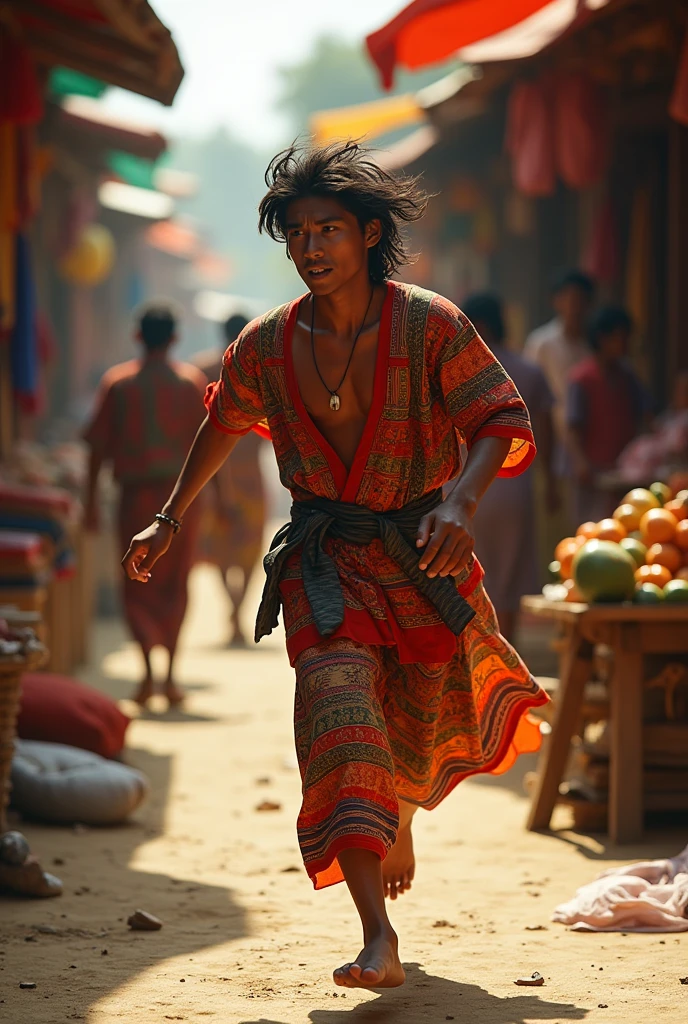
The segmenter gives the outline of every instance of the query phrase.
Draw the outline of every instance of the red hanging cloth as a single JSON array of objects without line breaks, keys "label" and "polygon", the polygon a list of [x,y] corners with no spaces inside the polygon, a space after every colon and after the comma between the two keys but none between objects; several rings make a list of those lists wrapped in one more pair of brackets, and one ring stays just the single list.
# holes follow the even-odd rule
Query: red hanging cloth
[{"label": "red hanging cloth", "polygon": [[552,195],[556,184],[554,137],[548,91],[542,81],[521,81],[514,85],[509,96],[505,146],[512,159],[512,173],[515,186],[522,194],[533,197]]},{"label": "red hanging cloth", "polygon": [[18,124],[36,124],[42,119],[44,111],[43,95],[33,59],[27,47],[19,40],[0,28],[0,121],[6,121]]},{"label": "red hanging cloth", "polygon": [[560,78],[555,91],[555,107],[554,126],[557,170],[565,184],[574,189],[585,189],[599,182],[603,177],[607,166],[609,151],[609,123],[606,92],[588,77],[582,74],[570,74]]}]

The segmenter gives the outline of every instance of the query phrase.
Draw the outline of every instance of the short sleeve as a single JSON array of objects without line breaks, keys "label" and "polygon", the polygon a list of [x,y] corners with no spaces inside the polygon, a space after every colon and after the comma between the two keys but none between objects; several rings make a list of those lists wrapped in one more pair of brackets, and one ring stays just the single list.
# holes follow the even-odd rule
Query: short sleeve
[{"label": "short sleeve", "polygon": [[258,349],[259,323],[251,323],[242,333],[237,340],[230,345],[224,354],[219,381],[209,385],[206,392],[205,403],[211,423],[220,431],[231,434],[242,434],[259,425],[264,426],[266,418],[261,389],[261,367]]},{"label": "short sleeve", "polygon": [[435,357],[433,373],[435,385],[441,392],[445,407],[456,428],[465,438],[468,448],[484,437],[493,436],[511,439],[511,447],[498,476],[517,476],[531,464],[536,452],[535,443],[528,410],[515,385],[503,367],[477,333],[470,321],[456,308],[452,307],[455,312],[451,322],[441,338]]}]

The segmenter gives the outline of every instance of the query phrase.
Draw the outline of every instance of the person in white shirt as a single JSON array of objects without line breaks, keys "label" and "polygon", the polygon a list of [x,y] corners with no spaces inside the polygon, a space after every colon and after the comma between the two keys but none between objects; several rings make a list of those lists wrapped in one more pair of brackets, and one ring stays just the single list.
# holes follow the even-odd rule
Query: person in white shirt
[{"label": "person in white shirt", "polygon": [[555,461],[557,475],[562,478],[568,473],[566,411],[566,399],[570,372],[590,354],[587,338],[587,322],[595,296],[595,284],[592,278],[581,270],[573,269],[562,274],[555,280],[552,290],[552,305],[556,315],[552,320],[532,332],[527,339],[523,353],[524,357],[540,367],[545,376],[554,399],[552,414],[558,450]]}]

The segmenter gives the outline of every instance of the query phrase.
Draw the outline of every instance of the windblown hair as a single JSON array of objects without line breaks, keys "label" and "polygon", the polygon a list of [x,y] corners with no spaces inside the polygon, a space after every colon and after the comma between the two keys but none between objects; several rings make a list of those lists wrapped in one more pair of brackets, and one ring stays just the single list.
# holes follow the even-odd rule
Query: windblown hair
[{"label": "windblown hair", "polygon": [[402,232],[402,224],[419,220],[425,211],[428,198],[417,177],[403,176],[396,177],[384,170],[371,159],[370,152],[355,141],[334,142],[318,148],[309,148],[296,142],[273,158],[266,171],[265,178],[268,189],[259,206],[259,232],[264,231],[276,241],[286,242],[286,218],[288,205],[293,201],[310,196],[326,196],[338,200],[348,211],[356,216],[362,228],[372,220],[379,219],[382,230],[380,241],[369,250],[369,271],[371,280],[378,283],[392,276],[399,268],[413,261],[414,256],[407,251],[407,244]]}]

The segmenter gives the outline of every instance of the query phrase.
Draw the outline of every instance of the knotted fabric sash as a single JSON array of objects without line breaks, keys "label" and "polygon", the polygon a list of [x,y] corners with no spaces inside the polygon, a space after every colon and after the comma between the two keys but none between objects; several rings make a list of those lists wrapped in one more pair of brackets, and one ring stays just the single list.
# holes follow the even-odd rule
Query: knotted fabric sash
[{"label": "knotted fabric sash", "polygon": [[277,625],[280,606],[279,585],[286,559],[300,546],[303,582],[317,628],[323,638],[331,636],[344,621],[344,598],[336,566],[322,545],[326,535],[363,546],[380,537],[386,554],[396,562],[411,582],[433,605],[448,628],[458,637],[474,616],[474,611],[458,591],[453,577],[429,577],[419,567],[420,550],[415,545],[420,520],[442,502],[442,493],[439,489],[398,509],[383,513],[377,513],[363,506],[317,498],[307,502],[295,502],[291,509],[291,521],[278,531],[263,562],[267,577],[256,621],[255,641],[270,634]]}]

